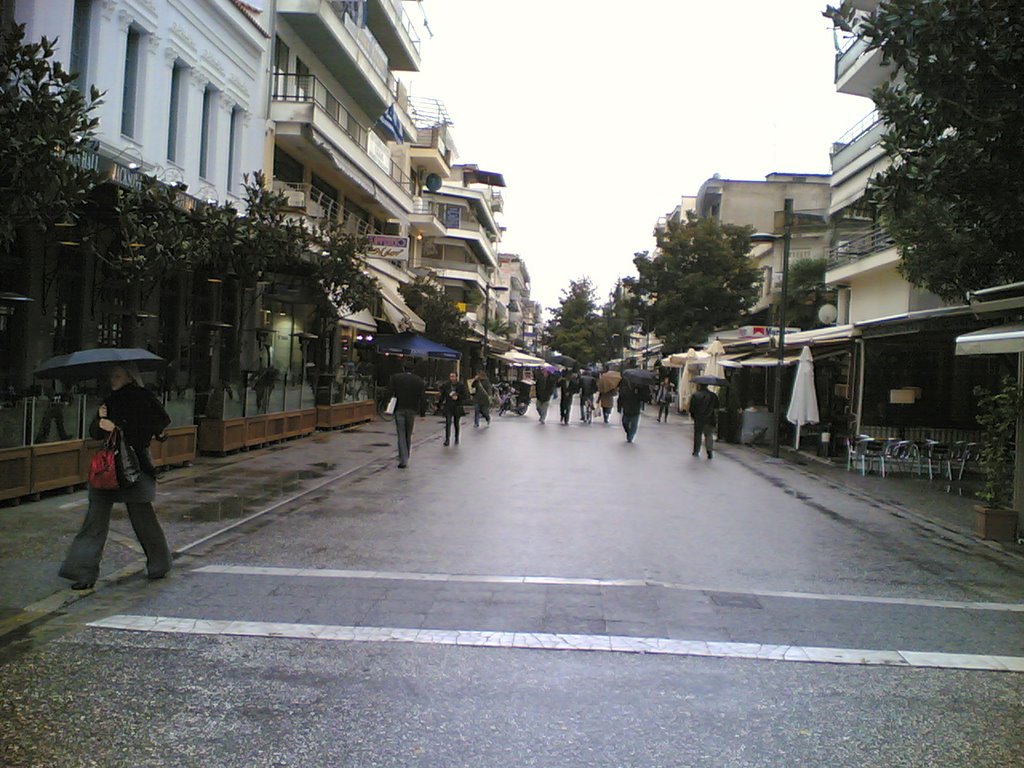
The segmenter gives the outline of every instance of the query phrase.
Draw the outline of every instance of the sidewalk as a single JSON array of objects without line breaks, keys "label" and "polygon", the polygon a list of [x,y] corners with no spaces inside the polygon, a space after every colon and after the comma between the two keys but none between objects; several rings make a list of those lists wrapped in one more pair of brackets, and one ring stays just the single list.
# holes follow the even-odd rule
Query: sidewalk
[{"label": "sidewalk", "polygon": [[[394,426],[391,422],[375,421],[342,431],[319,432],[308,438],[284,442],[261,449],[220,457],[199,456],[191,467],[172,469],[159,476],[155,507],[172,549],[177,554],[237,523],[349,473],[393,463],[396,454]],[[0,596],[0,637],[32,620],[62,607],[82,595],[71,591],[68,582],[57,575],[59,565],[81,523],[88,503],[86,492],[48,494],[38,501],[0,508],[0,581],[5,587]],[[144,570],[142,551],[131,528],[124,505],[115,505],[99,580],[115,581]],[[417,421],[414,444],[436,438],[444,424],[431,416]]]}]

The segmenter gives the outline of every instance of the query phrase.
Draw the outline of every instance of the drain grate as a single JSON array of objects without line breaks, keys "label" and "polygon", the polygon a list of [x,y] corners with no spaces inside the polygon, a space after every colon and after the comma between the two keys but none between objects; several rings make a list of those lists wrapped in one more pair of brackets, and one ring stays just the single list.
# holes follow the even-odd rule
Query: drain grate
[{"label": "drain grate", "polygon": [[706,593],[714,604],[720,607],[737,608],[762,609],[763,607],[758,599],[749,595],[734,593]]}]

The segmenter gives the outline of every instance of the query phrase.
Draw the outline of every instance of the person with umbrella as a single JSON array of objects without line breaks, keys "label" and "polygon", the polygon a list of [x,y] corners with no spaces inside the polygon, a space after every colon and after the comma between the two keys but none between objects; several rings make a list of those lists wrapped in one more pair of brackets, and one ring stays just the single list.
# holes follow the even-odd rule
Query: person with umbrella
[{"label": "person with umbrella", "polygon": [[580,398],[580,420],[585,422],[589,421],[589,416],[593,409],[593,397],[597,390],[597,379],[587,370],[580,378],[580,384],[579,388]]},{"label": "person with umbrella", "polygon": [[137,372],[127,365],[117,365],[110,370],[109,379],[111,392],[100,407],[90,426],[90,434],[95,439],[106,439],[115,428],[120,430],[127,445],[134,449],[141,472],[139,480],[132,486],[113,490],[89,489],[89,505],[82,527],[71,544],[59,572],[60,576],[73,582],[72,589],[82,590],[94,587],[109,528],[111,510],[114,503],[125,503],[131,524],[146,556],[148,579],[160,579],[170,570],[172,561],[171,552],[153,507],[156,491],[156,472],[148,448],[150,441],[163,433],[171,420],[155,395],[140,385]]},{"label": "person with umbrella", "polygon": [[717,395],[708,389],[708,383],[705,377],[697,376],[694,381],[699,389],[690,397],[690,414],[694,423],[693,448],[693,456],[699,456],[703,438],[704,446],[708,460],[713,459],[713,437],[715,428],[717,424],[717,411],[719,407],[719,401]]},{"label": "person with umbrella", "polygon": [[621,422],[626,435],[626,443],[633,443],[638,429],[643,401],[640,389],[642,385],[633,383],[630,379],[624,377],[619,384],[618,391],[617,408],[621,416]]},{"label": "person with umbrella", "polygon": [[604,423],[608,423],[610,415],[615,404],[615,397],[618,386],[621,379],[621,374],[617,371],[613,370],[609,370],[602,373],[598,379],[599,403],[603,411],[603,417]]}]

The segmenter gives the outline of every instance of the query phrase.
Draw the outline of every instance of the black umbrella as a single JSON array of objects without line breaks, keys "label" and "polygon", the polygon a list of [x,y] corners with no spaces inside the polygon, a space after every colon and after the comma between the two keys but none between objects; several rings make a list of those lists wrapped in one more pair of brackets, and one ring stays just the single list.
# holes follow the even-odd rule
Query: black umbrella
[{"label": "black umbrella", "polygon": [[138,348],[98,348],[86,350],[81,350],[65,355],[60,355],[49,359],[43,363],[34,371],[34,375],[39,378],[73,381],[105,376],[111,368],[118,365],[131,366],[142,372],[158,370],[167,363],[164,359],[144,349]]},{"label": "black umbrella", "polygon": [[546,358],[547,362],[557,365],[567,367],[572,367],[576,365],[578,361],[570,356],[558,354],[550,355]]},{"label": "black umbrella", "polygon": [[659,380],[657,374],[653,371],[641,369],[627,369],[622,372],[622,378],[627,380],[630,384],[635,386],[640,385],[649,385],[658,383]]},{"label": "black umbrella", "polygon": [[728,380],[712,375],[698,375],[691,380],[695,383],[715,386],[720,386],[729,384]]}]

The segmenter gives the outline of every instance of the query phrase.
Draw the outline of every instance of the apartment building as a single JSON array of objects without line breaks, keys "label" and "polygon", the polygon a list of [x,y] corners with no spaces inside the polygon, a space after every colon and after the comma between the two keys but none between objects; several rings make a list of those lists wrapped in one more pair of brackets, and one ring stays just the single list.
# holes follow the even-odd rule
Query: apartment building
[{"label": "apartment building", "polygon": [[661,228],[668,220],[685,221],[685,210],[693,210],[698,217],[715,219],[724,224],[753,227],[756,236],[752,244],[751,256],[761,273],[760,296],[751,312],[752,320],[770,321],[770,310],[781,290],[783,274],[783,243],[781,238],[785,225],[783,214],[786,199],[792,199],[794,211],[790,252],[790,264],[807,259],[825,259],[828,251],[829,240],[826,216],[829,205],[829,176],[814,174],[771,173],[763,181],[722,179],[716,174],[704,182],[695,198],[683,198],[683,203],[659,222]]},{"label": "apartment building", "polygon": [[[831,176],[832,198],[828,213],[834,224],[833,241],[829,251],[827,281],[839,289],[839,323],[857,322],[942,307],[943,301],[933,294],[909,284],[897,271],[900,255],[892,239],[879,224],[877,212],[868,199],[867,190],[871,179],[886,168],[890,161],[881,145],[885,127],[869,100],[874,89],[889,78],[890,71],[879,50],[868,51],[866,42],[854,34],[837,53],[835,61],[835,84],[838,92],[865,99],[866,115],[833,143],[831,150]],[[879,5],[879,0],[857,0],[853,4],[862,18],[874,13]]]},{"label": "apartment building", "polygon": [[508,306],[498,296],[498,248],[503,230],[496,217],[503,209],[502,189],[506,186],[502,174],[483,170],[472,164],[458,164],[451,167],[449,178],[430,183],[437,189],[424,191],[422,201],[413,216],[411,228],[416,244],[412,266],[416,273],[430,276],[442,286],[447,296],[462,309],[475,336],[483,337],[484,322],[488,320],[495,324],[508,322]]},{"label": "apartment building", "polygon": [[515,254],[499,254],[498,259],[499,266],[497,280],[502,289],[498,296],[498,300],[507,310],[507,322],[510,340],[516,347],[523,347],[527,344],[526,329],[526,319],[532,315],[525,306],[530,302],[530,277],[525,260]]}]

